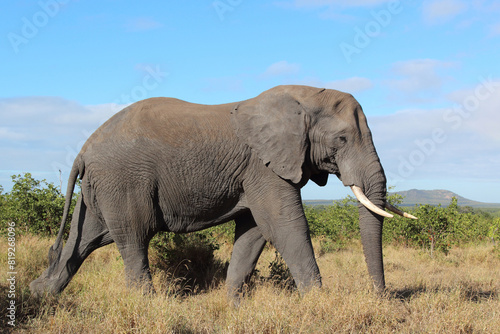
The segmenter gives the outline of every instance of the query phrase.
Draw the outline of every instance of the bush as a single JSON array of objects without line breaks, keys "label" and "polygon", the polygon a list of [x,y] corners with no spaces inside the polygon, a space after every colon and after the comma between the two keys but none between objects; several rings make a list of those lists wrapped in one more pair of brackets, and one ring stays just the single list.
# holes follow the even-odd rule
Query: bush
[{"label": "bush", "polygon": [[151,241],[150,245],[154,251],[155,260],[152,265],[157,268],[165,271],[172,275],[173,279],[180,283],[180,289],[182,293],[195,293],[206,290],[214,285],[216,286],[224,280],[226,276],[228,265],[228,261],[222,261],[215,256],[214,252],[219,249],[221,243],[225,235],[229,234],[232,228],[234,232],[234,223],[228,223],[229,226],[219,226],[206,230],[198,232],[183,234],[178,234],[166,232],[157,234]]},{"label": "bush", "polygon": [[494,249],[493,251],[500,259],[500,218],[494,218],[496,219],[492,220],[491,224],[488,230],[488,237],[493,245],[494,245]]},{"label": "bush", "polygon": [[272,262],[271,261],[268,267],[269,269],[269,277],[262,279],[265,281],[267,280],[280,287],[289,290],[295,289],[296,287],[295,282],[291,273],[288,267],[283,259],[276,249],[275,251],[275,256]]},{"label": "bush", "polygon": [[[468,207],[459,207],[456,197],[452,199],[447,207],[427,205],[418,205],[413,208],[405,208],[405,210],[419,218],[418,220],[407,219],[396,215],[391,219],[384,219],[383,240],[384,244],[390,243],[407,247],[415,247],[427,249],[433,255],[437,251],[447,254],[451,246],[484,241],[489,240],[499,240],[500,223],[494,219],[491,214]],[[359,226],[356,200],[349,196],[340,202],[334,202],[332,206],[320,207],[305,206],[304,210],[309,224],[312,236],[319,240],[320,246],[320,254],[336,251],[343,248],[354,239],[359,239]],[[397,194],[390,194],[387,199],[392,205],[402,204],[403,197]]]},{"label": "bush", "polygon": [[493,223],[493,218],[490,214],[483,212],[476,212],[471,208],[462,208],[458,206],[456,197],[453,197],[448,207],[425,205],[419,205],[408,211],[420,219],[417,220],[407,219],[397,216],[392,219],[385,220],[383,235],[384,241],[411,247],[421,247],[429,250],[432,253],[437,250],[446,254],[452,245],[461,245],[466,243],[481,242],[487,240],[489,230]]},{"label": "bush", "polygon": [[333,205],[325,207],[319,207],[305,206],[304,210],[307,218],[312,236],[320,239],[320,254],[331,252],[344,248],[352,239],[359,238],[359,232],[358,211],[355,198],[349,196],[339,202],[334,202]]},{"label": "bush", "polygon": [[[58,188],[54,184],[46,182],[46,180],[39,181],[34,179],[30,173],[26,173],[22,176],[18,175],[11,176],[14,183],[11,193],[3,194],[0,190],[0,202],[1,206],[0,215],[0,230],[5,232],[8,222],[15,222],[17,227],[17,233],[24,233],[29,232],[37,235],[46,236],[53,236],[57,234],[59,229],[63,212],[65,199]],[[71,207],[70,214],[72,213],[76,200],[77,194],[74,194],[73,203]],[[70,230],[68,225],[67,229],[66,233]]]},{"label": "bush", "polygon": [[488,230],[488,237],[489,237],[491,241],[495,246],[500,245],[500,218],[495,218],[492,222]]}]

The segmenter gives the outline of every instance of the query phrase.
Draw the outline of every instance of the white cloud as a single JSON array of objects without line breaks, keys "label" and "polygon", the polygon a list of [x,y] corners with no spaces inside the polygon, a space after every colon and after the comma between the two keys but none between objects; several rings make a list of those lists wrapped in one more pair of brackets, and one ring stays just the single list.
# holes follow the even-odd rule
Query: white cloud
[{"label": "white cloud", "polygon": [[56,165],[64,171],[70,168],[75,155],[88,137],[95,129],[112,115],[124,107],[124,105],[109,104],[85,106],[76,102],[56,97],[26,97],[18,98],[0,99],[0,118],[2,122],[0,130],[0,156],[4,157],[0,161],[0,170],[8,170],[21,172],[26,171],[42,171],[51,172]]},{"label": "white cloud", "polygon": [[500,23],[497,23],[490,26],[490,36],[499,36],[500,34]]},{"label": "white cloud", "polygon": [[49,127],[58,127],[62,126],[71,127],[86,127],[101,123],[126,105],[109,104],[84,106],[76,102],[57,97],[26,97],[24,98],[16,98],[0,99],[0,117],[3,121],[3,127],[34,128],[39,129],[42,134]]},{"label": "white cloud", "polygon": [[74,102],[54,97],[29,97],[27,98],[16,98],[0,99],[0,117],[6,124],[15,125],[24,125],[28,123],[42,122],[52,118],[55,114],[53,110],[57,110],[58,115],[66,110],[77,110],[82,111],[82,106],[78,105]]},{"label": "white cloud", "polygon": [[0,141],[5,140],[9,141],[14,140],[18,141],[19,140],[23,140],[26,138],[26,134],[25,134],[11,130],[11,129],[4,127],[0,127]]},{"label": "white cloud", "polygon": [[390,0],[350,0],[352,1],[346,0],[294,0],[291,4],[297,8],[305,8],[330,7],[353,7],[374,6],[378,5],[392,1]]},{"label": "white cloud", "polygon": [[323,85],[325,88],[334,89],[345,92],[351,93],[351,94],[355,93],[369,89],[373,87],[371,80],[367,78],[357,77],[352,77],[347,79],[332,81],[328,82]]},{"label": "white cloud", "polygon": [[[400,4],[399,2],[395,3],[394,0],[295,0],[291,1],[282,1],[274,2],[274,4],[280,7],[288,9],[305,10],[313,10],[317,9],[320,10],[318,17],[325,20],[333,20],[337,22],[352,22],[360,19],[358,17],[349,12],[349,9],[355,8],[370,9],[385,4],[394,3],[397,8]],[[404,4],[404,1],[400,3]]]},{"label": "white cloud", "polygon": [[500,143],[500,133],[499,129],[500,121],[500,80],[495,79],[491,78],[481,78],[479,83],[475,88],[456,91],[449,95],[450,100],[456,103],[453,108],[454,112],[448,111],[451,116],[455,116],[453,120],[453,126],[457,128],[462,128],[466,131],[477,134],[479,136],[494,143]]},{"label": "white cloud", "polygon": [[394,80],[393,84],[394,88],[407,92],[415,92],[424,89],[429,89],[439,87],[441,86],[441,79],[436,72],[436,68],[440,65],[439,61],[428,59],[424,59],[420,60],[414,60],[395,63],[392,72],[402,78]]},{"label": "white cloud", "polygon": [[130,19],[125,25],[128,31],[136,32],[154,30],[163,27],[163,24],[150,17],[135,17],[137,18]]},{"label": "white cloud", "polygon": [[404,110],[392,115],[369,117],[369,125],[372,130],[374,141],[389,179],[389,184],[412,182],[430,180],[473,179],[486,181],[491,180],[499,181],[498,170],[500,163],[500,134],[497,127],[500,122],[500,80],[485,79],[475,87],[454,92],[449,95],[449,108]]},{"label": "white cloud", "polygon": [[430,1],[425,1],[423,5],[423,15],[426,22],[431,24],[442,23],[451,19],[452,19],[467,10],[468,6],[465,2],[458,0],[432,0]]},{"label": "white cloud", "polygon": [[[300,0],[295,0],[291,1],[283,1],[273,2],[276,6],[287,9],[292,9],[306,11],[318,10],[318,17],[323,20],[332,20],[338,23],[354,24],[356,22],[362,22],[366,20],[366,16],[362,16],[354,9],[360,9],[361,11],[372,10],[385,4],[391,13],[399,12],[403,5],[407,6],[405,1],[383,0]],[[391,9],[388,8],[392,5]]]},{"label": "white cloud", "polygon": [[85,106],[80,110],[77,108],[72,110],[70,109],[65,112],[55,115],[53,119],[54,123],[55,124],[75,126],[93,126],[96,124],[101,124],[109,118],[114,114],[125,107],[127,105],[123,105],[114,103],[108,103],[110,104],[92,105]]},{"label": "white cloud", "polygon": [[286,60],[282,60],[272,64],[268,67],[262,75],[262,77],[266,77],[283,76],[297,74],[300,70],[300,64],[290,63]]},{"label": "white cloud", "polygon": [[391,70],[392,74],[395,78],[387,81],[388,85],[395,91],[397,96],[402,96],[406,99],[415,102],[420,102],[429,100],[439,94],[446,78],[440,72],[457,66],[459,64],[452,62],[447,62],[431,59],[416,59],[414,60],[395,62]]}]

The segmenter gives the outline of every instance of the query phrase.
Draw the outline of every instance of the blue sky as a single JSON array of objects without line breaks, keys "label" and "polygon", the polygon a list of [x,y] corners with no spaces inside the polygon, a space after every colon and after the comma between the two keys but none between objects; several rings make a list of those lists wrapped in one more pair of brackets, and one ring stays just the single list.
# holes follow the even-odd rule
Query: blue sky
[{"label": "blue sky", "polygon": [[[0,183],[7,191],[11,188],[10,175],[31,171],[35,177],[58,183],[60,168],[65,182],[74,157],[87,137],[105,120],[131,102],[154,96],[170,96],[197,103],[216,104],[248,99],[278,84],[302,84],[336,89],[352,93],[364,107],[377,149],[391,186],[398,190],[417,189],[448,189],[474,200],[500,203],[500,130],[500,2],[484,0],[465,1],[457,0],[398,1],[376,0],[310,0],[255,1],[243,0],[198,1],[41,0],[37,1],[10,1],[2,5],[0,21]],[[334,176],[324,189],[309,183],[302,192],[305,199],[332,199],[342,197],[349,193]]]}]

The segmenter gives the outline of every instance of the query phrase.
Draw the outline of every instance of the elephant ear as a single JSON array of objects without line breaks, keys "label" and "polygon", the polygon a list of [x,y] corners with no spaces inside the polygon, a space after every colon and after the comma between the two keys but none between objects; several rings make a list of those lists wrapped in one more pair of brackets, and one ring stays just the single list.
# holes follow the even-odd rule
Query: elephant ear
[{"label": "elephant ear", "polygon": [[250,146],[253,151],[257,153],[262,162],[282,178],[289,180],[295,184],[300,182],[302,178],[302,166],[304,162],[307,146],[305,111],[298,101],[286,92],[279,92],[267,91],[255,98],[243,102],[234,108],[232,112],[232,120],[235,127],[237,136]]}]

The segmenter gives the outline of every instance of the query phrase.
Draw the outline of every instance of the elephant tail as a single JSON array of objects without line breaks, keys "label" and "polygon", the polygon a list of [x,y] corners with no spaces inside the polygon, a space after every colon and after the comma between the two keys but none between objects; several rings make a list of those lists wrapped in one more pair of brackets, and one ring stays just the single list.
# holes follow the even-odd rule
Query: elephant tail
[{"label": "elephant tail", "polygon": [[83,176],[84,168],[83,160],[80,154],[76,158],[74,162],[70,173],[66,195],[65,200],[65,204],[62,218],[59,231],[55,242],[49,250],[49,265],[55,264],[60,257],[62,250],[62,241],[64,233],[64,229],[68,218],[73,194],[77,179],[79,175]]}]

